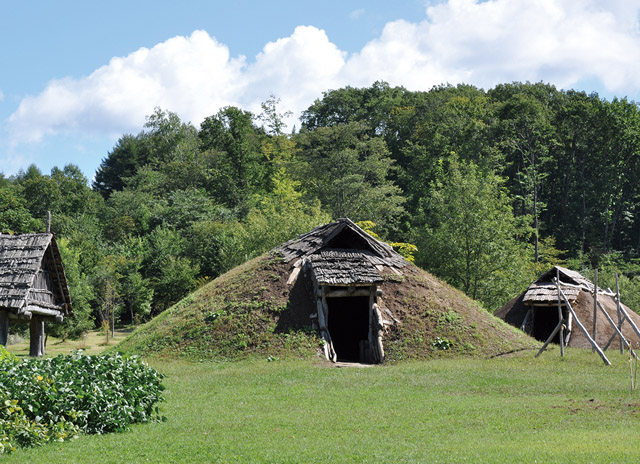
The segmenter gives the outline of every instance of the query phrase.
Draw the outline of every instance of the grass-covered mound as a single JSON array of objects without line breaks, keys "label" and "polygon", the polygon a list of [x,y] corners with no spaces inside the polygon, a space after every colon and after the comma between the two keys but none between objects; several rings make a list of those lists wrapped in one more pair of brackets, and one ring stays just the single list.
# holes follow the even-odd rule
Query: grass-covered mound
[{"label": "grass-covered mound", "polygon": [[[301,275],[294,285],[286,284],[293,265],[274,255],[264,255],[234,269],[201,288],[138,329],[118,346],[119,350],[141,354],[194,359],[236,359],[252,355],[280,357],[287,356],[315,356],[321,351],[322,341],[311,327],[310,315],[316,311],[307,280]],[[489,356],[534,346],[531,339],[489,314],[468,297],[415,266],[407,265],[402,276],[388,275],[380,287],[383,292],[383,308],[389,309],[395,321],[386,329],[383,341],[387,360],[430,357],[447,353]]]}]

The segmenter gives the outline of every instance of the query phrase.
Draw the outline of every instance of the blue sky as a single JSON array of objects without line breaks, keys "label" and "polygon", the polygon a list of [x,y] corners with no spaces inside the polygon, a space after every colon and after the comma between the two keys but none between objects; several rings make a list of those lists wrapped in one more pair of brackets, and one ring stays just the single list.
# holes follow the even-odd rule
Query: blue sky
[{"label": "blue sky", "polygon": [[198,127],[203,118],[216,112],[221,106],[234,105],[257,112],[260,103],[274,93],[296,116],[326,90],[346,85],[365,86],[380,79],[415,90],[427,90],[437,84],[466,82],[486,89],[504,81],[544,81],[566,88],[598,92],[603,98],[624,97],[640,101],[640,37],[638,19],[640,0],[473,0],[407,1],[352,0],[315,2],[285,1],[109,1],[0,1],[0,171],[10,176],[34,162],[45,174],[54,166],[77,163],[89,179],[121,134],[142,131],[145,116],[158,107],[175,112]]}]

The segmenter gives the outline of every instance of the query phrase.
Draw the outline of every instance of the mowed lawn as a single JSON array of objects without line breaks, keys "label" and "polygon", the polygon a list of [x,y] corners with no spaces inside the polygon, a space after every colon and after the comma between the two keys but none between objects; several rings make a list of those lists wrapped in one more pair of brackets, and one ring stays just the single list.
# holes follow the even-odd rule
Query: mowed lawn
[{"label": "mowed lawn", "polygon": [[414,462],[525,463],[640,463],[640,391],[630,392],[630,363],[628,357],[609,352],[614,366],[606,367],[592,351],[569,349],[567,357],[561,360],[556,349],[536,359],[533,352],[497,359],[442,359],[363,368],[330,366],[319,361],[283,360],[252,360],[235,363],[191,363],[155,360],[150,363],[166,375],[166,400],[160,408],[167,422],[137,425],[129,432],[98,436],[86,436],[69,443],[53,444],[1,458],[4,462],[57,463],[119,463],[128,462],[179,463],[183,462],[346,463]]}]

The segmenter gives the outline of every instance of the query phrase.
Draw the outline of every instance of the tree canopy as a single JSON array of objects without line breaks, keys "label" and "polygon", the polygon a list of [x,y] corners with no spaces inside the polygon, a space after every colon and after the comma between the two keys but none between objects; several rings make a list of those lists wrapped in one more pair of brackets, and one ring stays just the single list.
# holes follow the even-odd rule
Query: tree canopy
[{"label": "tree canopy", "polygon": [[35,165],[13,177],[0,177],[0,228],[6,233],[43,231],[45,211],[53,211],[53,230],[58,234],[78,317],[62,330],[70,337],[98,322],[108,306],[123,323],[141,321],[163,310],[190,291],[240,263],[322,223],[345,216],[355,221],[373,221],[383,240],[400,245],[416,244],[415,262],[479,300],[490,311],[502,305],[549,265],[564,261],[584,272],[583,266],[603,265],[609,279],[619,270],[630,301],[640,301],[640,112],[637,104],[625,99],[603,100],[596,94],[560,90],[546,83],[507,83],[485,91],[469,85],[441,85],[422,93],[376,81],[371,87],[328,90],[302,113],[300,132],[286,134],[287,112],[273,94],[263,103],[261,115],[232,106],[206,117],[198,129],[168,110],[156,109],[138,134],[124,134],[104,157],[91,184],[76,166],[68,165],[43,174]]}]

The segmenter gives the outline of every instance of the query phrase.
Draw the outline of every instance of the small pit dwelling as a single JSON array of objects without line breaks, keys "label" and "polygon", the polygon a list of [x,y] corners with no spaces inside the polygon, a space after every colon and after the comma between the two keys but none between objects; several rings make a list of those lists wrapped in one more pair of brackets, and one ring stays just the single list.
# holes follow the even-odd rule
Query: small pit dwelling
[{"label": "small pit dwelling", "polygon": [[287,242],[270,251],[231,270],[205,285],[133,332],[117,347],[124,352],[194,359],[237,359],[255,355],[265,357],[321,357],[329,360],[373,364],[404,359],[422,359],[435,356],[467,355],[488,356],[535,347],[534,340],[494,317],[465,295],[404,259],[388,245],[373,238],[349,219],[342,219],[318,227]]},{"label": "small pit dwelling", "polygon": [[[499,318],[516,327],[538,340],[544,342],[551,336],[560,319],[558,308],[558,292],[554,279],[559,277],[560,288],[581,323],[591,335],[594,323],[594,309],[596,318],[596,332],[595,343],[602,348],[610,345],[615,340],[618,344],[618,337],[614,325],[619,325],[621,332],[627,341],[635,348],[640,344],[640,338],[624,315],[628,313],[630,320],[640,328],[640,316],[620,302],[623,310],[619,312],[616,296],[613,292],[597,288],[597,301],[594,297],[594,283],[577,272],[560,266],[556,266],[543,274],[523,293],[507,303],[494,314]],[[575,318],[561,296],[560,307],[563,320],[566,321],[562,330],[562,337],[565,346],[585,348],[591,348],[592,344],[579,327]],[[557,345],[560,341],[560,333],[551,340]]]}]

